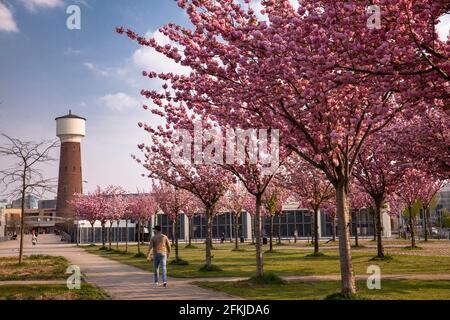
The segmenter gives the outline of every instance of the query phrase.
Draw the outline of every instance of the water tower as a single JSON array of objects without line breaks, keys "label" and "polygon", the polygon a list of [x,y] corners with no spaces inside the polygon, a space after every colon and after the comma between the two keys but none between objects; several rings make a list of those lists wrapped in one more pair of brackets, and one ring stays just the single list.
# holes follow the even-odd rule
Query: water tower
[{"label": "water tower", "polygon": [[82,193],[82,174],[81,151],[81,141],[85,136],[85,127],[86,119],[73,114],[69,109],[69,114],[61,117],[56,118],[56,134],[61,142],[60,158],[58,184],[57,196],[56,215],[59,217],[66,218],[67,223],[64,228],[67,233],[72,234],[73,226],[74,213],[71,207],[66,201],[72,200],[75,193]]}]

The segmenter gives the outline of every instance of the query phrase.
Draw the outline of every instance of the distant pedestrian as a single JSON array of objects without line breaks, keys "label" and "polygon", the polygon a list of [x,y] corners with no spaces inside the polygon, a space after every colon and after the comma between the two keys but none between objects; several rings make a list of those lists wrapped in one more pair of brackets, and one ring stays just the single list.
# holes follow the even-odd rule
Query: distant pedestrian
[{"label": "distant pedestrian", "polygon": [[33,229],[32,234],[32,245],[36,245],[37,243],[37,236],[35,231]]},{"label": "distant pedestrian", "polygon": [[153,228],[154,234],[150,240],[148,253],[147,254],[147,260],[151,261],[153,258],[154,274],[154,282],[155,286],[159,286],[159,268],[161,265],[162,271],[162,276],[163,286],[166,287],[167,285],[167,260],[170,255],[170,244],[169,240],[167,236],[161,233],[161,227],[157,225]]},{"label": "distant pedestrian", "polygon": [[225,233],[223,232],[221,236],[221,243],[224,243],[225,239]]}]

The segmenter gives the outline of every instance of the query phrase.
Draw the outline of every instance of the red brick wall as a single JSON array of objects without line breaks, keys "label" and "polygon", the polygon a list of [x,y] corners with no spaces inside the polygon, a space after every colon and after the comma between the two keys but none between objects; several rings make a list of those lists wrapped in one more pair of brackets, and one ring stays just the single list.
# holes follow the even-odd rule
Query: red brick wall
[{"label": "red brick wall", "polygon": [[59,172],[57,202],[56,212],[58,217],[72,218],[74,217],[74,213],[70,205],[68,205],[67,201],[73,199],[73,193],[82,193],[82,178],[81,155],[81,144],[77,142],[65,142],[61,144]]}]

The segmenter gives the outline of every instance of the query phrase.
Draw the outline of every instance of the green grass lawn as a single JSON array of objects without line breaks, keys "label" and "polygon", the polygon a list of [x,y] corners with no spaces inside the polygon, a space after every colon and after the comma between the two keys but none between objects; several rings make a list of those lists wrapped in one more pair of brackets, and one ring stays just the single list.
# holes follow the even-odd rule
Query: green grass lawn
[{"label": "green grass lawn", "polygon": [[[198,271],[204,264],[204,244],[195,244],[198,249],[186,249],[180,245],[180,257],[189,262],[186,266],[168,265],[169,276],[184,278],[207,277],[225,277],[229,276],[242,277],[249,277],[255,274],[255,251],[253,246],[244,245],[245,251],[232,251],[233,246],[229,244],[215,244],[215,250],[213,250],[213,264],[220,267],[223,271],[205,272]],[[312,251],[288,249],[284,250],[276,247],[276,253],[264,253],[264,272],[272,272],[280,276],[289,276],[293,275],[302,276],[313,275],[340,274],[338,250],[325,250],[325,256],[319,257],[306,257]],[[450,257],[438,257],[403,255],[393,255],[393,259],[388,261],[369,261],[375,254],[375,250],[371,252],[353,251],[353,262],[356,274],[365,274],[369,265],[379,265],[383,274],[432,273],[450,273]],[[151,270],[152,266],[145,258],[133,256],[137,251],[136,246],[130,246],[130,253],[122,254],[112,251],[99,250],[99,247],[84,247],[87,251],[96,254],[147,270]],[[143,252],[147,252],[145,246]],[[121,251],[125,247],[120,247]]]},{"label": "green grass lawn", "polygon": [[65,279],[66,277],[65,272],[70,263],[63,257],[59,257],[39,255],[33,255],[28,257],[24,257],[23,263],[19,266],[17,257],[12,257],[0,258],[0,281],[13,280],[30,280]]},{"label": "green grass lawn", "polygon": [[108,299],[108,296],[101,290],[84,282],[83,282],[80,290],[69,290],[65,284],[37,285],[0,285],[0,300],[101,300]]},{"label": "green grass lawn", "polygon": [[[329,295],[340,291],[340,281],[303,282],[297,281],[292,281],[285,284],[267,285],[256,285],[247,281],[239,282],[204,282],[196,284],[204,288],[212,289],[243,298],[257,300],[261,299],[276,300],[313,300],[324,299]],[[365,299],[382,300],[450,300],[450,281],[430,281],[408,280],[385,280],[381,282],[381,290],[368,290],[365,281],[358,281],[358,289],[359,298]]]}]

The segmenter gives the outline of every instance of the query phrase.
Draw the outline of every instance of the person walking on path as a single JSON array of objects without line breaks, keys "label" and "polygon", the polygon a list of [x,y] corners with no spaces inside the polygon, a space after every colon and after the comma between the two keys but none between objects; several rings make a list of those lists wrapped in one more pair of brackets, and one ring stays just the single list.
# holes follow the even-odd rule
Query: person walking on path
[{"label": "person walking on path", "polygon": [[151,261],[153,257],[154,273],[154,283],[157,287],[159,284],[159,268],[161,265],[162,271],[162,276],[163,286],[166,287],[167,285],[167,260],[170,255],[170,244],[169,240],[167,236],[161,233],[161,227],[157,225],[153,228],[154,234],[150,240],[148,253],[147,254],[147,260]]},{"label": "person walking on path", "polygon": [[32,245],[36,245],[37,243],[37,238],[36,231],[33,230],[32,233]]}]

